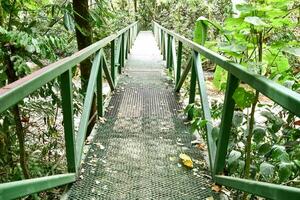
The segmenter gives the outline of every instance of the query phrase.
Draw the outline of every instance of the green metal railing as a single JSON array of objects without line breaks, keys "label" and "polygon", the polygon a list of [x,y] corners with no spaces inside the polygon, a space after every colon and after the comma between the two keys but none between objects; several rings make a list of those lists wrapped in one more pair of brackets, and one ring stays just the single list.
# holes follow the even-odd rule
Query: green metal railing
[{"label": "green metal railing", "polygon": [[[62,101],[63,121],[68,172],[69,173],[12,182],[0,184],[0,199],[13,199],[42,191],[66,184],[74,182],[77,177],[81,162],[83,150],[91,109],[91,107],[96,87],[97,107],[97,113],[99,117],[104,115],[102,85],[103,71],[107,80],[111,90],[113,91],[117,82],[116,71],[121,72],[129,52],[138,33],[138,24],[135,22],[118,32],[99,41],[76,53],[69,57],[60,60],[33,73],[19,80],[0,89],[0,113],[8,109],[19,102],[24,98],[54,79],[58,78],[60,82]],[[84,105],[76,138],[74,132],[74,124],[72,88],[72,68],[87,58],[93,56],[93,62],[84,103]],[[109,70],[105,54],[103,48],[110,44],[111,54],[111,66]]]},{"label": "green metal railing", "polygon": [[[161,50],[163,57],[166,61],[167,68],[174,69],[175,83],[175,91],[179,92],[190,70],[191,70],[190,88],[189,95],[189,103],[195,102],[196,88],[196,84],[198,84],[199,92],[202,106],[203,118],[209,123],[206,123],[206,131],[210,166],[213,179],[216,183],[230,187],[253,194],[271,199],[300,199],[300,189],[292,187],[245,179],[227,176],[222,175],[225,167],[225,161],[231,129],[232,120],[235,106],[235,102],[232,97],[236,88],[238,87],[240,81],[242,81],[258,91],[294,114],[299,117],[300,115],[300,94],[297,93],[281,85],[262,76],[250,72],[242,66],[190,40],[163,27],[157,23],[153,21],[153,31],[157,42]],[[223,109],[218,141],[217,145],[212,138],[212,123],[210,110],[209,106],[201,60],[202,55],[224,69],[228,72],[228,76]],[[191,48],[191,56],[186,67],[181,74],[181,70],[182,48],[183,44]],[[176,53],[175,40],[178,40],[178,49]]]}]

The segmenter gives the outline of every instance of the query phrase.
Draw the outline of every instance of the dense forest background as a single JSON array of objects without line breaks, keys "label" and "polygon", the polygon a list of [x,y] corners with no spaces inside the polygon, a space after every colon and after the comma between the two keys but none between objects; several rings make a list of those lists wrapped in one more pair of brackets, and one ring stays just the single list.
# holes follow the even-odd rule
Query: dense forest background
[{"label": "dense forest background", "polygon": [[[140,30],[151,30],[152,19],[168,28],[215,51],[244,66],[253,72],[267,77],[295,91],[300,92],[300,0],[251,0],[245,1],[215,0],[48,0],[0,0],[0,87],[7,85],[51,63],[74,53],[138,20]],[[241,84],[236,92],[235,99],[237,105],[234,121],[233,135],[229,146],[226,173],[236,176],[300,187],[300,120],[296,116],[270,101],[246,85]],[[66,172],[66,164],[63,134],[59,80],[54,80],[0,115],[0,183]],[[86,60],[73,70],[74,112],[76,116],[80,116],[91,65],[91,60]],[[205,71],[209,74],[214,94],[222,94],[226,83],[226,72],[205,59],[203,65]],[[192,129],[202,132],[205,122],[201,119],[200,104],[188,105],[185,111],[193,116]],[[222,102],[212,99],[210,103],[214,120],[214,137],[217,141]],[[49,199],[58,198],[65,188],[57,188],[28,198],[38,198]],[[184,67],[190,54],[189,48],[184,47]],[[181,99],[186,99],[189,84],[185,84]]]}]

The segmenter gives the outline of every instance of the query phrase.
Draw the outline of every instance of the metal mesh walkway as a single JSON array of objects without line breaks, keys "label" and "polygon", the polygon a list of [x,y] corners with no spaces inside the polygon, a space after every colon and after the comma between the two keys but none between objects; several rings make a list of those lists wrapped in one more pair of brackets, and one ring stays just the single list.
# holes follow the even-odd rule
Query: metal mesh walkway
[{"label": "metal mesh walkway", "polygon": [[[81,175],[77,182],[70,188],[69,199],[205,199],[212,196],[210,179],[206,176],[207,172],[200,150],[190,146],[192,136],[187,132],[187,128],[178,116],[179,105],[173,92],[173,86],[169,84],[163,72],[163,62],[151,32],[140,32],[128,60],[125,73],[121,78],[115,93],[112,98],[106,114],[107,121],[99,126],[97,133],[82,165]],[[178,159],[179,153],[186,153],[194,159],[194,169],[187,169],[181,165]]]}]

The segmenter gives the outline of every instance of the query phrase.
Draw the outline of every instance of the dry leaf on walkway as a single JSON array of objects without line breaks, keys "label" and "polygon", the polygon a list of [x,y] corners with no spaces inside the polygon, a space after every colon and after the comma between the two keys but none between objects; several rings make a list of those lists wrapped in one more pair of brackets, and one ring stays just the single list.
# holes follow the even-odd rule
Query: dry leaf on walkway
[{"label": "dry leaf on walkway", "polygon": [[192,160],[188,155],[181,153],[179,156],[182,162],[186,167],[193,168],[193,161]]},{"label": "dry leaf on walkway", "polygon": [[214,184],[213,184],[211,188],[214,192],[220,192],[222,190],[222,186],[221,186]]},{"label": "dry leaf on walkway", "polygon": [[206,145],[203,143],[200,143],[196,144],[196,147],[201,150],[205,151],[206,149]]},{"label": "dry leaf on walkway", "polygon": [[213,200],[215,199],[211,196],[209,197],[207,197],[206,200]]}]

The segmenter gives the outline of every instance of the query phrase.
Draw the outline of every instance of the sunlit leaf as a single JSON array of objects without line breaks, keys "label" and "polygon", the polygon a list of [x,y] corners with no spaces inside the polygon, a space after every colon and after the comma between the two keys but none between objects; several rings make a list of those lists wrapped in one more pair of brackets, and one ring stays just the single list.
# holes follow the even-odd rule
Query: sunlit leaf
[{"label": "sunlit leaf", "polygon": [[249,107],[250,107],[254,100],[255,96],[253,92],[247,91],[242,87],[238,87],[235,91],[233,95],[233,98],[237,106],[242,109]]},{"label": "sunlit leaf", "polygon": [[246,22],[251,24],[255,26],[267,26],[267,24],[260,18],[256,16],[250,16],[252,17],[247,17],[243,20]]},{"label": "sunlit leaf", "polygon": [[234,150],[232,150],[229,155],[228,158],[227,163],[228,161],[228,165],[230,165],[238,160],[241,156],[242,155],[241,152]]},{"label": "sunlit leaf", "polygon": [[269,180],[273,177],[274,173],[274,165],[271,164],[266,162],[264,162],[260,164],[260,173],[264,178],[264,179],[268,181]]}]

